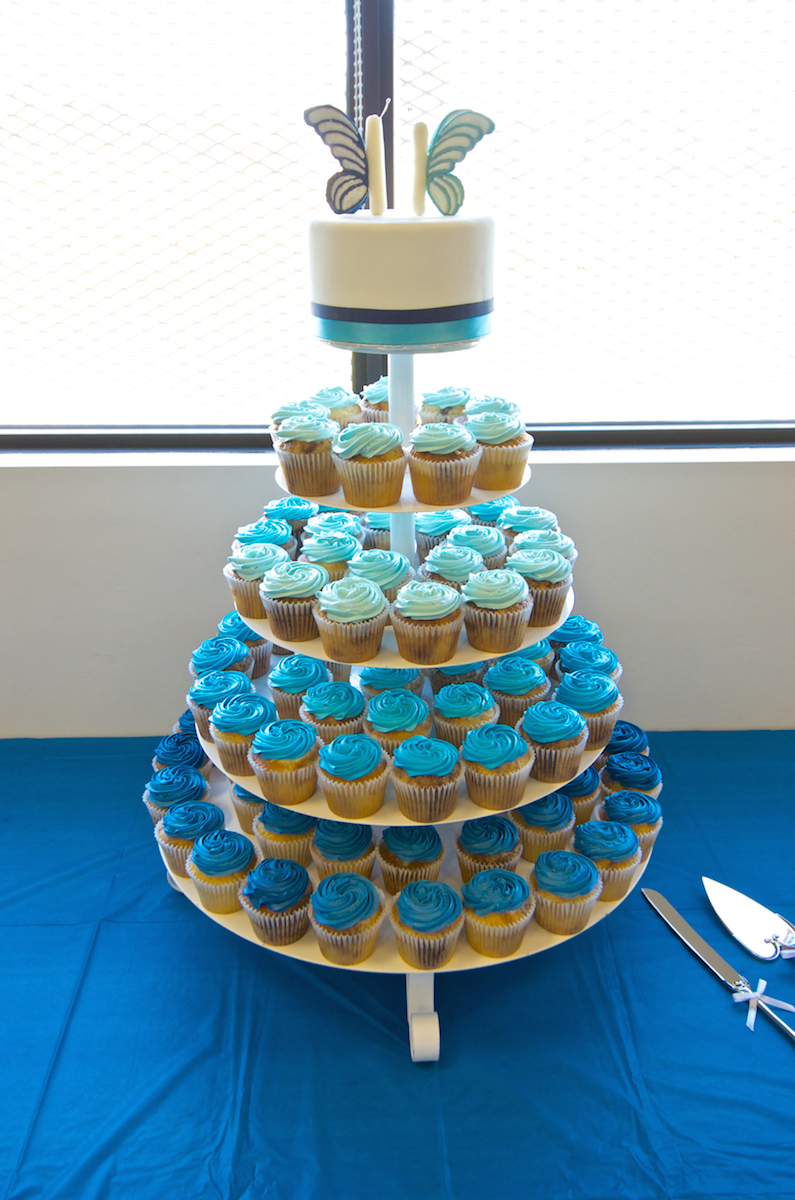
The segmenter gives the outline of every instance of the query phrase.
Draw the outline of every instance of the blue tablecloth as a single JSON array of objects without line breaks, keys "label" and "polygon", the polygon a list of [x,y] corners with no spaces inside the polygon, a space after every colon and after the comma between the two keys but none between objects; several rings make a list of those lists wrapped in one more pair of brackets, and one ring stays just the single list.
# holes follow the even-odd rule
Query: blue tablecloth
[{"label": "blue tablecloth", "polygon": [[[408,1051],[403,977],[369,976],[298,964],[229,935],[168,887],[141,796],[153,743],[133,739],[0,742],[4,781],[0,846],[3,1040],[0,1071],[0,1196],[7,1200],[160,1200],[167,1195],[194,1200],[441,1199],[529,1195],[535,1200],[794,1197],[795,1046],[760,1016],[754,1034],[745,1029],[745,1013],[635,893],[613,917],[578,939],[529,960],[436,979],[443,1052],[439,1064],[412,1065]],[[795,1002],[795,962],[757,963],[728,937],[707,905],[699,877],[708,873],[795,919],[792,769],[795,733],[654,733],[651,747],[664,772],[664,828],[644,883],[663,892],[714,946],[753,981],[764,974],[771,995]]]}]

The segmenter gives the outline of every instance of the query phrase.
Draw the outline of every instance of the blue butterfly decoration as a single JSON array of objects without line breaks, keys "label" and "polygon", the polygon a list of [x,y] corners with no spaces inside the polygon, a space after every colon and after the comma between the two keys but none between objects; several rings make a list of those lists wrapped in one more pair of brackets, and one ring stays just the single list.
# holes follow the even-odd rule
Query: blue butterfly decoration
[{"label": "blue butterfly decoration", "polygon": [[368,199],[368,168],[364,141],[354,122],[342,111],[332,105],[319,105],[305,110],[304,117],[306,123],[314,128],[343,169],[328,180],[326,191],[326,198],[332,210],[338,214],[352,213],[361,208]]},{"label": "blue butterfly decoration", "polygon": [[467,110],[454,110],[441,121],[432,138],[428,150],[426,184],[428,194],[439,211],[445,216],[454,215],[459,211],[464,199],[464,187],[460,180],[452,174],[453,169],[480,140],[495,129],[494,121],[482,114]]}]

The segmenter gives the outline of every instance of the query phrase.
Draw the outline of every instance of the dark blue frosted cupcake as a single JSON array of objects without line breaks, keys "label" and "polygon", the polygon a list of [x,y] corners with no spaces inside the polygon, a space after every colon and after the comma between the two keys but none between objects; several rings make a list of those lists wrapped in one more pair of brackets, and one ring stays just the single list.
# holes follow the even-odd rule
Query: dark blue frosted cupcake
[{"label": "dark blue frosted cupcake", "polygon": [[526,880],[519,874],[499,868],[479,872],[462,887],[466,935],[468,942],[476,952],[491,958],[505,958],[519,950],[527,927],[533,915],[535,899]]},{"label": "dark blue frosted cupcake", "polygon": [[344,871],[323,877],[311,898],[310,921],[318,939],[319,948],[324,957],[337,965],[346,966],[365,961],[374,952],[380,926],[385,915],[385,899],[383,893],[359,873]]},{"label": "dark blue frosted cupcake", "polygon": [[522,854],[522,846],[516,826],[508,816],[490,816],[465,821],[454,843],[463,881],[467,882],[480,871],[498,867],[514,872]]},{"label": "dark blue frosted cupcake", "polygon": [[251,842],[244,834],[224,829],[219,829],[203,835],[196,840],[186,865],[188,875],[195,885],[202,906],[209,911],[218,914],[228,914],[239,910],[238,892],[248,873],[256,865],[257,855]]},{"label": "dark blue frosted cupcake", "polygon": [[556,790],[566,795],[571,799],[577,825],[590,820],[601,794],[601,786],[599,773],[595,766],[591,766],[567,783],[559,784]]},{"label": "dark blue frosted cupcake", "polygon": [[517,827],[523,846],[523,856],[527,861],[534,862],[542,852],[567,848],[575,828],[575,817],[571,798],[560,791],[550,793],[539,800],[515,809],[511,814]]},{"label": "dark blue frosted cupcake", "polygon": [[267,945],[282,946],[294,943],[307,933],[309,926],[309,908],[312,888],[306,868],[292,859],[266,859],[249,872],[247,879],[239,894],[240,906],[248,917],[256,936]]},{"label": "dark blue frosted cupcake", "polygon": [[458,749],[442,739],[414,736],[401,743],[394,751],[393,766],[393,779],[399,807],[404,816],[421,824],[431,824],[451,816],[455,808],[463,774],[463,768]]},{"label": "dark blue frosted cupcake", "polygon": [[628,826],[637,834],[643,859],[647,858],[663,824],[661,807],[658,800],[649,795],[633,791],[625,790],[608,794],[599,812],[600,819],[620,823]]},{"label": "dark blue frosted cupcake", "polygon": [[282,807],[267,801],[262,806],[262,810],[253,822],[253,833],[265,858],[291,859],[308,867],[312,861],[310,849],[318,819],[298,811]]},{"label": "dark blue frosted cupcake", "polygon": [[185,864],[196,839],[206,833],[224,827],[224,812],[217,806],[205,801],[185,801],[176,804],[166,811],[155,827],[155,837],[168,870],[173,874],[186,879],[187,873]]},{"label": "dark blue frosted cupcake", "polygon": [[191,767],[174,766],[155,771],[148,783],[142,797],[153,822],[157,823],[173,805],[186,801],[201,801],[205,798],[208,788],[207,780],[199,771]]},{"label": "dark blue frosted cupcake", "polygon": [[437,880],[445,854],[444,848],[438,833],[432,824],[412,826],[397,826],[385,828],[376,852],[386,891],[393,895],[398,893],[410,882],[421,879],[428,880]]},{"label": "dark blue frosted cupcake", "polygon": [[322,819],[316,824],[311,850],[312,860],[321,878],[340,873],[354,873],[370,879],[375,861],[375,847],[371,827],[368,825]]},{"label": "dark blue frosted cupcake", "polygon": [[626,790],[641,792],[657,799],[662,791],[662,776],[659,766],[650,756],[633,752],[627,751],[609,756],[601,772],[601,779],[603,794]]},{"label": "dark blue frosted cupcake", "polygon": [[570,936],[583,930],[588,923],[595,904],[602,892],[602,883],[596,866],[592,860],[584,855],[564,850],[541,853],[534,865],[531,886],[536,896],[535,920],[540,927],[558,936]]},{"label": "dark blue frosted cupcake", "polygon": [[637,836],[631,827],[618,822],[598,820],[585,823],[577,827],[573,839],[574,850],[589,857],[596,865],[603,884],[601,900],[608,902],[617,901],[627,894],[636,869],[641,861],[641,853]]},{"label": "dark blue frosted cupcake", "polygon": [[153,770],[159,770],[168,766],[182,766],[191,767],[198,770],[208,779],[212,765],[198,740],[195,730],[195,724],[191,718],[193,733],[174,732],[162,738],[156,747],[152,763]]},{"label": "dark blue frosted cupcake", "polygon": [[438,969],[452,958],[464,920],[462,900],[455,890],[443,882],[422,880],[416,880],[406,884],[398,896],[389,915],[401,958],[412,967],[428,970]]}]

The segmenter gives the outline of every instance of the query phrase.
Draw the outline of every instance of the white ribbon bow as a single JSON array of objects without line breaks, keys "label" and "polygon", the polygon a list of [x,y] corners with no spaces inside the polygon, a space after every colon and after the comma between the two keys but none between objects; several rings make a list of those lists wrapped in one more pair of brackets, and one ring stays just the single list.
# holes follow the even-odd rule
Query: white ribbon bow
[{"label": "white ribbon bow", "polygon": [[779,946],[780,957],[787,959],[795,958],[795,933],[789,929],[784,937],[775,940]]},{"label": "white ribbon bow", "polygon": [[[749,986],[744,990],[736,991],[731,994],[735,1003],[747,1002],[749,1006],[746,1023],[748,1028],[753,1032],[759,1000],[763,998],[767,981],[760,978],[756,991],[752,991]],[[782,1009],[791,1012],[795,1012],[795,1006],[769,997],[765,995],[764,1000],[768,1006]]]}]

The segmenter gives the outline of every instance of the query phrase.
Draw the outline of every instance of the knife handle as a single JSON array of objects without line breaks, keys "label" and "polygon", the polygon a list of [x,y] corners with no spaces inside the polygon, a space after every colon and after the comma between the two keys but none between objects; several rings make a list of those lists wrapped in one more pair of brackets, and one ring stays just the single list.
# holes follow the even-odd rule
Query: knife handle
[{"label": "knife handle", "polygon": [[792,1040],[795,1041],[795,1031],[771,1008],[761,999],[757,1001],[758,1006],[773,1023]]}]

